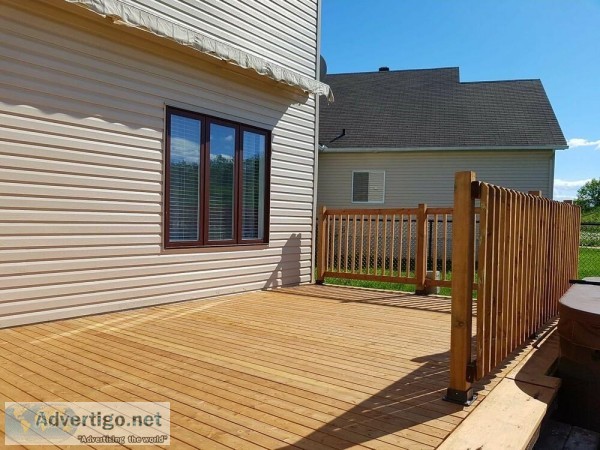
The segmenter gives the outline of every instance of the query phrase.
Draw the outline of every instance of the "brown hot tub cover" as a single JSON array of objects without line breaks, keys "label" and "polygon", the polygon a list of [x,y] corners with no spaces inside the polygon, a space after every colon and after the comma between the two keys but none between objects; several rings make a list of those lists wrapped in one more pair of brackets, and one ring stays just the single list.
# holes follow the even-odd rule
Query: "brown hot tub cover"
[{"label": "brown hot tub cover", "polygon": [[[562,340],[565,339],[578,346],[585,347],[594,350],[600,350],[600,286],[594,285],[576,284],[571,286],[559,302],[559,312],[560,318],[558,326],[558,332]],[[586,281],[591,281],[600,282],[600,278],[586,278]]]}]

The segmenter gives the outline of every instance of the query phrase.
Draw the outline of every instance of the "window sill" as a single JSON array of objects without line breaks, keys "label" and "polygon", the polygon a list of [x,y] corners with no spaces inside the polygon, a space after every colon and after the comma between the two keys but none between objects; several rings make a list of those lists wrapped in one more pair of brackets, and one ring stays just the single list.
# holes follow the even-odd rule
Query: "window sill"
[{"label": "window sill", "polygon": [[205,253],[226,252],[243,251],[260,250],[269,248],[269,243],[253,243],[251,244],[234,244],[218,245],[199,247],[165,247],[163,244],[161,253],[165,254],[166,253],[172,254],[173,253]]}]

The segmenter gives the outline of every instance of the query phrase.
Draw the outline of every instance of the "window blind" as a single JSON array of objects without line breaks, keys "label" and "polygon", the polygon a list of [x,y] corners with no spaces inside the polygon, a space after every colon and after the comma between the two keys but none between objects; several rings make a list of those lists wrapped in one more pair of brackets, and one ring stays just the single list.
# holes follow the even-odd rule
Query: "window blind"
[{"label": "window blind", "polygon": [[384,203],[385,183],[385,171],[354,171],[352,175],[352,201],[356,203]]},{"label": "window blind", "polygon": [[210,123],[210,138],[209,213],[208,228],[209,241],[225,241],[234,239],[235,176],[235,163],[236,129],[232,127]]},{"label": "window blind", "polygon": [[244,130],[242,142],[242,156],[243,172],[242,177],[243,181],[242,212],[242,240],[264,239],[265,197],[265,192],[266,176],[265,172],[266,158],[266,140],[264,135]]},{"label": "window blind", "polygon": [[199,218],[200,199],[199,192],[201,125],[199,120],[181,116],[173,115],[171,119],[170,150],[169,208],[170,210],[169,233],[171,241],[197,241],[200,235]]}]

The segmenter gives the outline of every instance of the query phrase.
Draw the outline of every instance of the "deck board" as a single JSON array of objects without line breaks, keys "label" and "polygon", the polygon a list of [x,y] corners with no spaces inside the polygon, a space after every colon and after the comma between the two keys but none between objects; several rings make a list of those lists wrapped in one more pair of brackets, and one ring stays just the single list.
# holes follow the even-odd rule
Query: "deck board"
[{"label": "deck board", "polygon": [[236,449],[426,449],[438,447],[528,351],[518,352],[510,363],[478,385],[480,399],[467,408],[441,401],[448,383],[448,356],[450,329],[450,301],[446,298],[326,286],[306,286],[250,293],[32,325],[0,330],[0,395],[10,401],[171,401],[171,448]]}]

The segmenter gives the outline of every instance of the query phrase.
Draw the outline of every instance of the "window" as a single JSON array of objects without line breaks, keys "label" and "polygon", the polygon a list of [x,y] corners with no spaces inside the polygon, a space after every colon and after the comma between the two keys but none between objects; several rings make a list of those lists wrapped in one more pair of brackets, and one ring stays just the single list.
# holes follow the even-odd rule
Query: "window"
[{"label": "window", "polygon": [[385,193],[385,171],[352,171],[352,203],[384,203]]},{"label": "window", "polygon": [[270,133],[264,130],[199,114],[168,107],[166,121],[165,231],[165,247],[192,247],[264,243],[268,241],[268,215],[270,148]]}]

